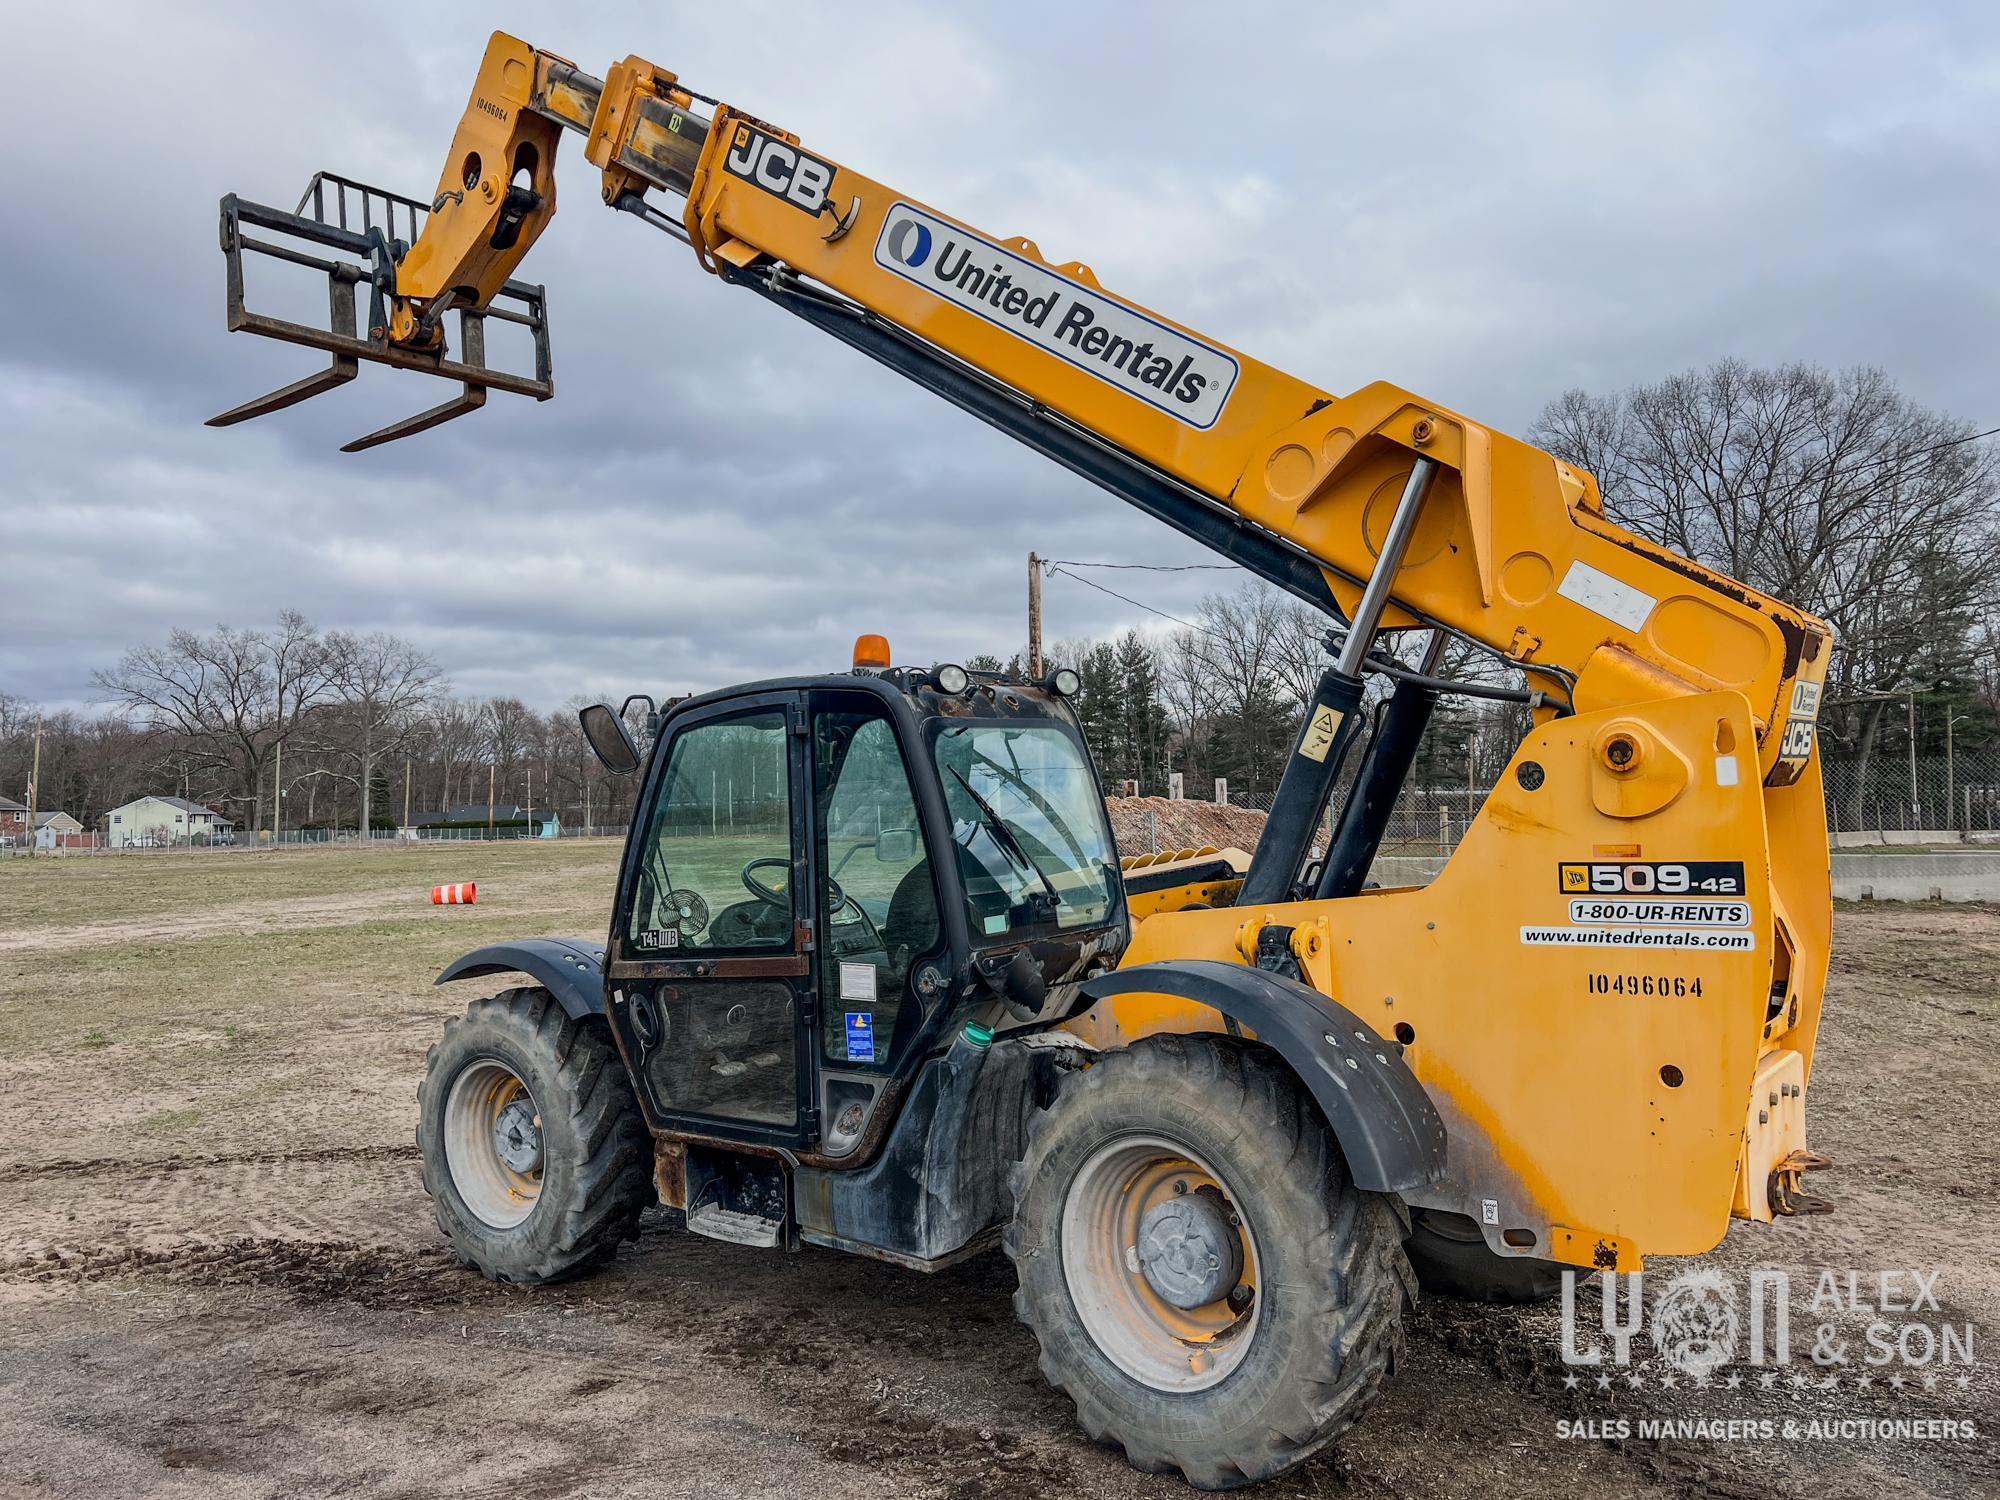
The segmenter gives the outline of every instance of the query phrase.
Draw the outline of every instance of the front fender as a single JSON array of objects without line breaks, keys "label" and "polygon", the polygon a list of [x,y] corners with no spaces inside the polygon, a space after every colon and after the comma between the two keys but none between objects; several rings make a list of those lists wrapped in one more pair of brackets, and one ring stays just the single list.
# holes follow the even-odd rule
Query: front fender
[{"label": "front fender", "polygon": [[1095,976],[1081,986],[1093,1001],[1125,993],[1168,994],[1206,1005],[1239,1022],[1286,1061],[1314,1097],[1341,1147],[1355,1186],[1368,1192],[1402,1193],[1435,1183],[1444,1176],[1447,1144],[1444,1126],[1424,1087],[1404,1062],[1399,1045],[1383,1038],[1351,1012],[1307,984],[1262,969],[1223,961],[1188,959],[1144,964]]},{"label": "front fender", "polygon": [[601,946],[564,938],[541,937],[494,944],[473,950],[448,965],[433,983],[439,985],[458,980],[498,973],[518,972],[528,975],[550,991],[573,1019],[605,1014],[602,970],[604,950]]}]

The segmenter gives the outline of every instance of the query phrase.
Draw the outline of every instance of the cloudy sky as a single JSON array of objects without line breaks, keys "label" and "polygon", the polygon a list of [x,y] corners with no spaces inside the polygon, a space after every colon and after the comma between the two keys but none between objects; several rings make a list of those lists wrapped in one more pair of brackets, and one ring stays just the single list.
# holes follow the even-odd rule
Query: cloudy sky
[{"label": "cloudy sky", "polygon": [[[201,419],[311,369],[315,355],[225,331],[215,203],[224,191],[287,206],[321,167],[421,195],[433,184],[490,27],[499,25],[599,72],[632,51],[995,236],[1027,234],[1054,260],[1087,260],[1107,286],[1337,393],[1385,377],[1503,429],[1520,430],[1564,387],[1612,388],[1720,357],[1881,364],[1919,398],[1985,426],[2000,423],[2000,16],[1990,5],[1375,6],[1061,5],[617,5],[295,6],[95,4],[11,8],[12,85],[0,93],[0,690],[53,705],[88,703],[90,672],[174,627],[264,623],[288,606],[329,627],[396,630],[433,651],[460,690],[555,706],[576,692],[686,691],[767,673],[841,666],[856,632],[885,630],[908,661],[1012,650],[1022,638],[1025,555],[1170,564],[1204,560],[1191,545],[698,268],[683,248],[602,207],[573,137],[562,148],[562,210],[524,267],[550,290],[559,398],[541,405],[501,396],[460,424],[361,457],[337,454],[339,442],[442,398],[443,386],[379,369],[309,406],[222,431]],[[1059,577],[1046,595],[1051,634],[1082,637],[1146,620],[1139,611]],[[1180,613],[1227,574],[1122,574],[1121,590]]]}]

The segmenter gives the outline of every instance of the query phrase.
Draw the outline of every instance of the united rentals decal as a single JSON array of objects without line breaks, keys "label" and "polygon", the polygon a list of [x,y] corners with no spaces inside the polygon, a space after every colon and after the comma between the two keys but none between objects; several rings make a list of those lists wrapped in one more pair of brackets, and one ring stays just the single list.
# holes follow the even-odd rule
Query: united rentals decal
[{"label": "united rentals decal", "polygon": [[1218,420],[1239,373],[1238,362],[1225,352],[1190,337],[1049,268],[906,203],[895,203],[885,215],[874,253],[877,264],[1195,428],[1208,429]]}]

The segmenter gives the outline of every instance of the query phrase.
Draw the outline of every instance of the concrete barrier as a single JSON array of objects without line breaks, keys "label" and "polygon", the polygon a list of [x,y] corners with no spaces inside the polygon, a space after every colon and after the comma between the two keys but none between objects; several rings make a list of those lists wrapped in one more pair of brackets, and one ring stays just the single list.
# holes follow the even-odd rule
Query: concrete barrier
[{"label": "concrete barrier", "polygon": [[1832,856],[1834,894],[1838,899],[1853,900],[2000,902],[2000,853],[1978,850],[1914,853],[1840,851]]},{"label": "concrete barrier", "polygon": [[[1968,850],[1920,853],[1838,851],[1831,855],[1834,896],[1842,900],[2000,902],[2000,852]],[[1442,857],[1401,855],[1378,857],[1371,870],[1370,881],[1387,886],[1423,885],[1434,879],[1445,863]]]}]

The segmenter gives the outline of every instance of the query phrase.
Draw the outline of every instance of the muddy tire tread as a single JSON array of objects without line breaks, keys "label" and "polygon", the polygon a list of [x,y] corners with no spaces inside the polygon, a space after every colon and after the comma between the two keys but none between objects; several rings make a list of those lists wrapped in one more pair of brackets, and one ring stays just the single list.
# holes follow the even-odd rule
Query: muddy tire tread
[{"label": "muddy tire tread", "polygon": [[[470,1002],[464,1015],[447,1020],[443,1038],[427,1052],[425,1081],[419,1087],[418,1139],[424,1188],[436,1207],[439,1222],[460,1261],[494,1280],[527,1283],[555,1282],[583,1274],[613,1257],[620,1243],[637,1238],[640,1216],[655,1197],[651,1177],[651,1142],[627,1074],[604,1023],[598,1018],[572,1019],[542,987],[521,987]],[[544,1113],[560,1106],[566,1116],[557,1132],[544,1123],[545,1139],[554,1134],[575,1142],[576,1170],[564,1173],[559,1197],[544,1197],[528,1220],[514,1230],[493,1230],[466,1212],[451,1185],[443,1151],[426,1143],[427,1128],[451,1083],[439,1071],[480,1048],[509,1046],[541,1058],[556,1081],[556,1100],[535,1097]],[[555,1193],[556,1172],[544,1175],[544,1195]]]},{"label": "muddy tire tread", "polygon": [[[1028,1149],[1009,1175],[1015,1211],[1002,1242],[1021,1279],[1014,1298],[1015,1314],[1037,1336],[1043,1377],[1075,1404],[1079,1423],[1094,1442],[1122,1449],[1133,1466],[1154,1473],[1178,1472],[1199,1489],[1225,1489],[1253,1483],[1288,1469],[1337,1439],[1358,1421],[1405,1356],[1404,1314],[1417,1297],[1417,1281],[1403,1253],[1400,1208],[1387,1198],[1350,1189],[1336,1146],[1319,1113],[1283,1063],[1252,1044],[1168,1035],[1146,1039],[1068,1077],[1053,1104],[1030,1119]],[[1303,1342],[1312,1356],[1256,1415],[1256,1432],[1239,1428],[1231,1440],[1211,1447],[1194,1440],[1163,1441],[1113,1408],[1089,1369],[1069,1368],[1058,1341],[1045,1336],[1052,1319],[1074,1317],[1060,1276],[1035,1276],[1028,1260],[1043,1253],[1020,1211],[1034,1182],[1074,1119],[1092,1103],[1129,1090],[1187,1092],[1209,1104],[1212,1121],[1241,1123],[1232,1134],[1265,1142],[1279,1173],[1292,1188],[1281,1233],[1297,1240],[1321,1294],[1317,1306],[1302,1310],[1320,1336]]]}]

